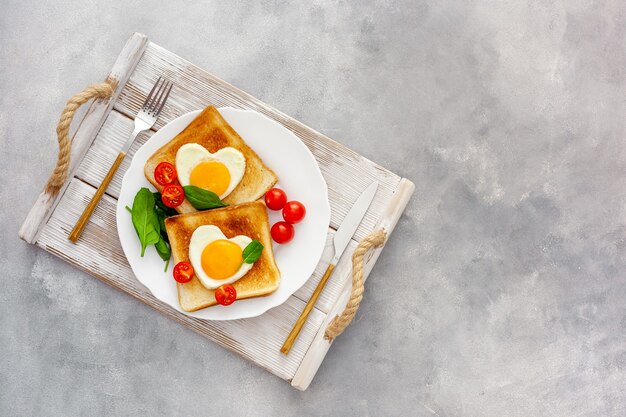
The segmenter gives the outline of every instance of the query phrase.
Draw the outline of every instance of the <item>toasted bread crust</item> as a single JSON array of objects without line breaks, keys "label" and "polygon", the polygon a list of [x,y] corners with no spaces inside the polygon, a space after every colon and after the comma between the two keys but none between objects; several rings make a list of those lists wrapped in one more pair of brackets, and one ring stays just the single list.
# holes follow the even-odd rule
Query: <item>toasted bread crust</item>
[{"label": "toasted bread crust", "polygon": [[[257,200],[263,196],[278,180],[277,176],[245,142],[225,120],[214,106],[209,106],[204,110],[179,134],[153,154],[147,161],[144,167],[144,173],[149,182],[160,192],[164,189],[154,180],[154,171],[157,165],[162,162],[168,162],[175,165],[176,153],[181,146],[188,143],[197,143],[206,148],[209,152],[213,153],[224,147],[232,147],[242,152],[246,160],[246,166],[243,178],[230,194],[224,198],[224,202],[231,205]],[[186,199],[176,210],[180,213],[188,213],[197,211]]]},{"label": "toasted bread crust", "polygon": [[[206,211],[173,216],[165,219],[165,224],[172,251],[174,262],[189,261],[189,243],[192,235],[196,228],[202,225],[214,225],[220,228],[227,238],[239,235],[246,235],[261,242],[264,247],[261,256],[254,264],[248,273],[233,284],[237,292],[237,299],[242,299],[268,295],[277,290],[280,280],[280,272],[275,262],[272,248],[267,211],[264,204],[258,201]],[[195,275],[190,282],[183,284],[177,284],[179,300],[182,309],[186,311],[194,311],[217,304],[213,290],[206,289]]]}]

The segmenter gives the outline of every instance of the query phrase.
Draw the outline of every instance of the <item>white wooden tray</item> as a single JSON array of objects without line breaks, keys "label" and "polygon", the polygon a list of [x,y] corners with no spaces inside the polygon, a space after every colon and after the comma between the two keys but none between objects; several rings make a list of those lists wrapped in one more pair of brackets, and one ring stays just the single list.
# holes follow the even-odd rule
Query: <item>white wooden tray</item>
[{"label": "white wooden tray", "polygon": [[[360,240],[375,229],[382,228],[391,233],[414,190],[413,184],[223,81],[170,52],[148,41],[145,35],[135,33],[128,40],[106,80],[117,86],[111,99],[94,101],[80,124],[73,138],[72,157],[68,180],[57,195],[42,192],[21,228],[19,237],[54,254],[103,281],[122,290],[195,331],[250,360],[302,390],[308,387],[332,343],[324,338],[324,331],[329,323],[344,307],[351,290],[351,255]],[[160,127],[182,114],[205,107],[209,104],[255,110],[284,125],[307,145],[317,160],[328,185],[332,213],[326,249],[313,275],[308,282],[282,305],[256,318],[219,322],[197,319],[180,313],[159,301],[134,278],[120,245],[116,229],[115,208],[122,177],[135,151]],[[149,90],[160,75],[174,81],[176,87],[153,130],[140,135],[134,143],[77,244],[68,241],[69,233],[133,129],[133,119]],[[279,349],[317,284],[331,257],[331,242],[334,231],[360,193],[374,180],[380,184],[377,194],[349,247],[345,252],[289,355],[283,355]],[[365,265],[365,276],[369,274],[380,253],[380,249],[372,252]]]}]

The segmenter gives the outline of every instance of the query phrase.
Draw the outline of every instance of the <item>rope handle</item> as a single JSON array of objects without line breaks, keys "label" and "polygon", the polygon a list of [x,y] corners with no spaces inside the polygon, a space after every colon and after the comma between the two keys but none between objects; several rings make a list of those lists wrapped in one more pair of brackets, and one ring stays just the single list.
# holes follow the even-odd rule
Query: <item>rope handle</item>
[{"label": "rope handle", "polygon": [[352,256],[352,291],[349,299],[344,311],[333,319],[325,331],[325,338],[330,341],[341,334],[352,321],[355,316],[363,297],[364,289],[364,257],[372,250],[383,246],[386,240],[387,235],[385,231],[381,229],[373,232],[361,240]]},{"label": "rope handle", "polygon": [[56,129],[59,148],[58,158],[55,167],[48,180],[45,188],[46,192],[53,195],[57,194],[67,179],[70,164],[71,148],[71,142],[69,136],[69,131],[71,123],[78,108],[83,104],[93,98],[109,98],[113,93],[113,87],[108,82],[103,83],[92,84],[69,99],[62,112]]}]

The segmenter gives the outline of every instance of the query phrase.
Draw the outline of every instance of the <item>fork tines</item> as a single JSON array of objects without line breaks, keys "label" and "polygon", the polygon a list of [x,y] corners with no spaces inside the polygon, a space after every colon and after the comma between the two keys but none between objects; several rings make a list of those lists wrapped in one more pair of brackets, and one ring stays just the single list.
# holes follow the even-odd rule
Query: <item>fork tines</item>
[{"label": "fork tines", "polygon": [[142,107],[142,110],[152,114],[151,116],[158,117],[164,105],[167,100],[173,85],[171,81],[166,80],[161,77],[159,77],[146,99]]}]

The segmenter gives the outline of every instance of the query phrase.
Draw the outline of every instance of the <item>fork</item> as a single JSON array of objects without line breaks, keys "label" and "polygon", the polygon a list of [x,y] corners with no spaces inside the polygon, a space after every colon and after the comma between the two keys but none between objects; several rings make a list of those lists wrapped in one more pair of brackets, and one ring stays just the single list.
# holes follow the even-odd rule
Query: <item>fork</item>
[{"label": "fork", "polygon": [[157,120],[168,98],[174,83],[159,77],[146,99],[134,120],[134,130],[121,150],[89,203],[76,223],[68,238],[72,242],[76,243],[83,231],[97,205],[131,146],[138,134],[153,127]]}]

